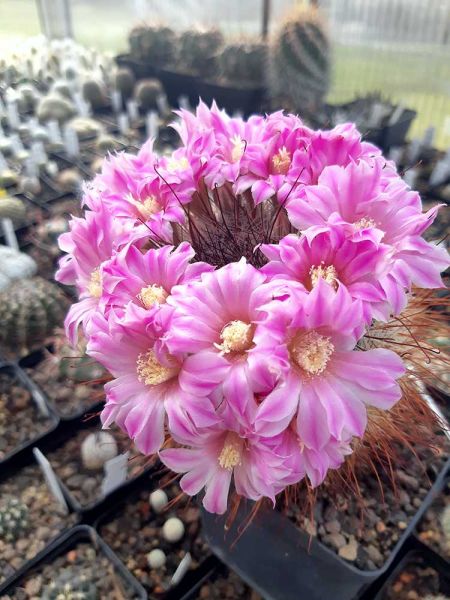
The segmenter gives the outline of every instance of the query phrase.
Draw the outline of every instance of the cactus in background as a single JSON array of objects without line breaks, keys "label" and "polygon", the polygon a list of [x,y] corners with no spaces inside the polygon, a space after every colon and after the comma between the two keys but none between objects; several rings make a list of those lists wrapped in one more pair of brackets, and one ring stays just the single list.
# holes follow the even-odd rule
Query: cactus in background
[{"label": "cactus in background", "polygon": [[320,11],[315,7],[301,7],[281,26],[270,47],[269,58],[269,89],[270,95],[274,100],[282,103],[284,108],[306,114],[313,114],[322,105],[330,84],[330,45],[323,17]]},{"label": "cactus in background", "polygon": [[64,319],[68,303],[67,299],[58,286],[39,277],[17,280],[0,293],[0,321],[2,325],[0,332],[0,347],[3,352],[16,355],[23,355],[41,346],[56,327],[61,325]]},{"label": "cactus in background", "polygon": [[94,79],[88,79],[83,83],[82,90],[83,97],[85,101],[89,102],[89,103],[94,111],[100,109],[107,107],[109,103],[106,90],[104,86],[98,80]]},{"label": "cactus in background", "polygon": [[227,44],[218,58],[220,78],[228,82],[243,85],[247,83],[263,85],[265,69],[267,58],[267,47],[265,43],[254,41],[244,42],[246,41]]},{"label": "cactus in background", "polygon": [[6,188],[14,186],[18,184],[19,179],[18,174],[14,171],[8,168],[0,171],[0,188]]},{"label": "cactus in background", "polygon": [[205,30],[189,30],[182,33],[180,37],[180,50],[179,59],[181,69],[193,74],[206,78],[211,77],[217,72],[217,56],[224,42],[222,34],[219,30],[215,29]]},{"label": "cactus in background", "polygon": [[135,83],[135,77],[133,73],[129,68],[125,67],[121,67],[116,71],[114,79],[114,87],[121,92],[122,98],[127,99],[131,98],[133,94]]},{"label": "cactus in background", "polygon": [[54,93],[52,93],[41,100],[37,109],[37,114],[39,121],[44,122],[51,120],[57,120],[60,124],[67,121],[76,114],[75,107],[72,102],[65,98]]},{"label": "cactus in background", "polygon": [[3,190],[0,190],[0,219],[10,218],[11,219],[15,228],[19,227],[24,224],[26,217],[26,210],[24,202],[20,198],[8,196]]},{"label": "cactus in background", "polygon": [[153,110],[157,108],[157,97],[165,93],[161,82],[157,79],[145,79],[137,83],[135,90],[135,97],[143,111]]},{"label": "cactus in background", "polygon": [[25,531],[29,523],[28,516],[28,507],[15,498],[10,498],[4,506],[0,507],[0,540],[3,540],[7,542],[13,542],[19,538],[21,534]]},{"label": "cactus in background", "polygon": [[0,245],[0,274],[4,275],[8,280],[17,279],[22,279],[32,277],[37,272],[37,266],[32,257],[7,246]]},{"label": "cactus in background", "polygon": [[135,59],[140,60],[144,60],[143,41],[145,32],[147,28],[144,26],[135,26],[130,32],[128,38],[130,53]]},{"label": "cactus in background", "polygon": [[44,588],[42,600],[98,600],[98,594],[95,584],[89,581],[88,575],[80,572],[76,569],[72,569],[69,567],[62,571],[54,581]]},{"label": "cactus in background", "polygon": [[139,49],[137,55],[132,54],[138,59],[146,61],[157,67],[162,67],[173,64],[177,53],[177,36],[171,28],[164,26],[149,26],[137,35],[140,39],[139,43],[133,39],[133,48],[137,45]]}]

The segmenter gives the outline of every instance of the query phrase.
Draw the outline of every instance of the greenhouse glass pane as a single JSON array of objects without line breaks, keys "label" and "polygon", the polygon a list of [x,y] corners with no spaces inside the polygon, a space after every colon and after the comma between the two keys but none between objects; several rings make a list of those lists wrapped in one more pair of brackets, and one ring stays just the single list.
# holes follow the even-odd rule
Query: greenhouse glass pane
[{"label": "greenhouse glass pane", "polygon": [[35,36],[41,32],[40,24],[35,0],[0,0],[0,54],[7,51],[14,50],[14,46],[18,45],[21,41],[31,36]]}]

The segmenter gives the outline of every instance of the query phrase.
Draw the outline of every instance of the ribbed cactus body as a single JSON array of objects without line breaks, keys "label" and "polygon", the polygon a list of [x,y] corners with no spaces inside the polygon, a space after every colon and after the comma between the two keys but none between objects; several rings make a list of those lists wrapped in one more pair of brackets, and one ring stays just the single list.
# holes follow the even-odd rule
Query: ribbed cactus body
[{"label": "ribbed cactus body", "polygon": [[0,347],[11,354],[22,355],[41,346],[45,340],[53,331],[56,326],[60,326],[63,322],[67,306],[67,299],[57,286],[39,277],[15,281],[7,288],[0,293],[0,321],[2,325],[0,332]]},{"label": "ribbed cactus body", "polygon": [[0,540],[8,542],[13,542],[18,539],[28,526],[28,510],[27,506],[23,504],[16,498],[12,498],[8,500],[4,506],[0,506]]},{"label": "ribbed cactus body", "polygon": [[152,110],[157,108],[157,100],[160,95],[164,93],[164,90],[161,83],[158,79],[145,79],[138,82],[135,91],[136,100],[144,111]]},{"label": "ribbed cactus body", "polygon": [[330,45],[323,19],[317,8],[302,8],[282,25],[271,45],[270,51],[269,74],[269,84],[271,97],[284,100],[290,105],[286,108],[308,112],[313,111],[321,105],[328,90],[330,81]]},{"label": "ribbed cactus body", "polygon": [[26,209],[24,204],[21,199],[0,194],[0,219],[8,218],[12,220],[14,227],[19,227],[25,223],[26,217]]},{"label": "ribbed cactus body", "polygon": [[164,26],[147,26],[134,28],[129,35],[129,43],[131,55],[138,60],[149,62],[154,66],[159,67],[163,67],[169,64],[172,64],[176,56],[176,48],[177,37],[175,33],[171,28]]},{"label": "ribbed cactus body", "polygon": [[243,85],[247,83],[258,84],[262,84],[264,79],[264,75],[267,58],[267,48],[265,44],[260,42],[237,42],[225,46],[219,57],[219,64],[220,78],[228,82]]},{"label": "ribbed cactus body", "polygon": [[94,79],[89,79],[84,82],[82,88],[82,93],[85,100],[90,103],[93,110],[101,109],[107,106],[109,102],[107,96],[106,90],[104,86],[101,82]]},{"label": "ribbed cactus body", "polygon": [[217,67],[217,56],[224,42],[223,37],[220,31],[216,29],[208,30],[188,30],[182,33],[180,37],[180,68],[189,73],[207,78],[212,76],[216,73]]}]

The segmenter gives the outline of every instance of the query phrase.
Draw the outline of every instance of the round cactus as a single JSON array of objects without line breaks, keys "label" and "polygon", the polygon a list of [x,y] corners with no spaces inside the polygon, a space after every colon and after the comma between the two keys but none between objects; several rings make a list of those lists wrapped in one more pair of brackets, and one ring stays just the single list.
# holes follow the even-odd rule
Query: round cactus
[{"label": "round cactus", "polygon": [[0,321],[2,325],[0,332],[0,345],[1,351],[10,355],[24,355],[42,346],[47,337],[51,335],[56,327],[61,325],[64,319],[68,303],[67,299],[58,286],[39,277],[34,277],[29,279],[22,279],[15,281],[0,293]]},{"label": "round cactus", "polygon": [[9,542],[13,542],[19,538],[26,529],[29,523],[28,516],[28,510],[27,506],[23,504],[16,498],[11,498],[2,506],[0,506],[0,539]]},{"label": "round cactus", "polygon": [[265,43],[254,41],[250,42],[238,42],[226,45],[219,57],[219,70],[221,79],[233,83],[237,83],[240,85],[247,83],[263,85],[265,69],[267,58],[267,48]]},{"label": "round cactus", "polygon": [[157,79],[145,79],[137,83],[135,91],[135,97],[141,107],[144,111],[152,110],[157,108],[157,99],[164,91],[161,82]]},{"label": "round cactus", "polygon": [[23,279],[31,277],[37,272],[37,266],[32,257],[7,246],[0,245],[0,273],[10,280],[17,279]]},{"label": "round cactus", "polygon": [[330,79],[330,45],[323,17],[320,11],[315,7],[301,7],[281,26],[270,47],[269,59],[269,91],[272,98],[282,102],[285,108],[292,110],[297,110],[301,113],[311,114],[321,106],[329,87]]},{"label": "round cactus", "polygon": [[130,32],[128,37],[128,41],[131,55],[137,60],[141,60],[144,58],[143,41],[144,35],[146,31],[146,26],[135,26]]},{"label": "round cactus", "polygon": [[74,116],[76,112],[74,105],[68,99],[56,94],[50,94],[42,99],[39,104],[37,110],[37,114],[38,118],[42,123],[50,120],[55,120],[60,123],[64,123]]},{"label": "round cactus", "polygon": [[133,46],[138,45],[140,49],[139,53],[135,58],[149,62],[158,67],[163,67],[174,63],[177,52],[177,36],[171,28],[164,26],[148,26],[138,35],[139,41],[133,40]]},{"label": "round cactus", "polygon": [[117,444],[113,436],[109,433],[105,431],[99,431],[88,435],[84,440],[81,447],[81,456],[84,467],[89,470],[97,470],[102,469],[105,463],[109,460],[117,456],[118,452]]},{"label": "round cactus", "polygon": [[217,70],[217,55],[224,42],[223,37],[220,31],[215,28],[210,30],[189,30],[184,32],[180,37],[180,64],[182,68],[188,72],[207,78],[213,76]]},{"label": "round cactus", "polygon": [[90,103],[91,106],[94,111],[100,109],[104,108],[109,105],[109,101],[104,86],[98,81],[94,79],[89,79],[84,82],[82,88],[82,93],[85,100]]},{"label": "round cactus", "polygon": [[23,225],[26,219],[26,209],[23,201],[17,197],[13,197],[9,196],[4,193],[0,193],[0,219],[4,219],[7,218],[11,219],[15,228],[19,227]]},{"label": "round cactus", "polygon": [[135,78],[133,72],[129,68],[125,67],[120,67],[117,71],[114,78],[114,85],[116,89],[120,91],[121,94],[124,99],[128,99],[132,97],[134,89],[135,83]]}]

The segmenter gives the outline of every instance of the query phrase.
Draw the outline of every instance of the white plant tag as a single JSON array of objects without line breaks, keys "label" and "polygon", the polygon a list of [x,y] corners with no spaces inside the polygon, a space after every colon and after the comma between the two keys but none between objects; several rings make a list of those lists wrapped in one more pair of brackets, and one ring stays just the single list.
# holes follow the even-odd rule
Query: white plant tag
[{"label": "white plant tag", "polygon": [[12,220],[9,218],[2,218],[1,223],[3,232],[7,246],[19,251],[19,247]]},{"label": "white plant tag", "polygon": [[412,189],[414,189],[416,180],[417,178],[417,169],[411,168],[406,171],[403,176],[403,179],[408,186]]},{"label": "white plant tag", "polygon": [[4,157],[2,153],[0,153],[0,170],[6,170],[8,167],[8,165],[5,158]]},{"label": "white plant tag", "polygon": [[414,138],[410,143],[407,152],[407,158],[410,165],[414,164],[417,160],[420,154],[420,153],[422,146],[422,142],[420,139]]},{"label": "white plant tag", "polygon": [[183,579],[190,567],[192,563],[192,555],[188,552],[183,558],[177,568],[171,579],[170,584],[171,587],[176,585]]},{"label": "white plant tag", "polygon": [[159,119],[156,111],[150,111],[146,117],[146,129],[147,137],[156,140],[158,139],[158,135],[159,131],[158,124]]},{"label": "white plant tag", "polygon": [[118,126],[120,131],[122,135],[126,135],[129,131],[129,121],[128,116],[126,113],[122,113],[118,115]]},{"label": "white plant tag", "polygon": [[75,130],[71,127],[66,127],[64,130],[64,143],[66,152],[69,157],[75,157],[79,155],[79,142],[77,134]]},{"label": "white plant tag", "polygon": [[391,115],[388,122],[388,125],[391,126],[398,122],[404,110],[404,108],[400,103],[394,110]]},{"label": "white plant tag", "polygon": [[33,453],[42,471],[48,487],[50,491],[63,510],[65,514],[69,514],[69,509],[58,480],[50,463],[38,448],[33,448]]},{"label": "white plant tag", "polygon": [[139,119],[139,113],[138,106],[136,101],[132,99],[131,99],[127,101],[127,111],[129,118],[131,122],[136,121]]},{"label": "white plant tag", "polygon": [[111,92],[111,102],[113,110],[115,113],[119,113],[122,107],[122,99],[121,94],[119,90],[113,89]]},{"label": "white plant tag", "polygon": [[47,127],[49,134],[50,141],[55,144],[57,144],[61,142],[61,133],[60,128],[58,122],[53,120],[47,123]]},{"label": "white plant tag", "polygon": [[158,110],[160,114],[164,114],[168,112],[169,110],[166,94],[159,94],[156,99]]},{"label": "white plant tag", "polygon": [[403,149],[401,147],[395,146],[397,147],[392,147],[390,148],[388,156],[390,160],[394,161],[397,165],[400,161],[402,157],[403,153]]},{"label": "white plant tag", "polygon": [[7,117],[9,125],[12,129],[16,129],[19,127],[20,123],[20,119],[16,102],[7,102]]},{"label": "white plant tag", "polygon": [[37,406],[40,413],[44,416],[49,416],[49,411],[44,397],[40,390],[36,389],[34,389],[31,394],[34,401]]},{"label": "white plant tag", "polygon": [[450,175],[450,164],[445,161],[445,159],[441,159],[443,160],[438,161],[435,166],[431,174],[429,179],[429,183],[431,186],[435,186],[443,184]]},{"label": "white plant tag", "polygon": [[128,468],[129,452],[126,453],[117,455],[117,456],[107,461],[104,465],[104,477],[102,483],[102,495],[105,496],[123,483],[127,479]]},{"label": "white plant tag", "polygon": [[191,109],[189,101],[189,98],[185,95],[180,95],[178,99],[178,104],[180,108],[185,110],[190,111]]},{"label": "white plant tag", "polygon": [[424,147],[431,147],[433,143],[435,135],[435,127],[431,126],[426,129],[422,141]]}]

